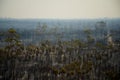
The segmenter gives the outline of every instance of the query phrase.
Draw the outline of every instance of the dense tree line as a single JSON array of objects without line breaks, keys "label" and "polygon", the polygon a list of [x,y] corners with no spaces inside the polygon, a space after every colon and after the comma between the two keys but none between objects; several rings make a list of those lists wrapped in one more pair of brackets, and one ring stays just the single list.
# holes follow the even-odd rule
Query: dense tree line
[{"label": "dense tree line", "polygon": [[118,80],[120,79],[119,74],[120,76],[120,64],[119,66],[120,61],[119,56],[120,58],[120,43],[115,41],[115,45],[105,45],[101,43],[97,42],[93,45],[91,47],[91,45],[94,41],[90,34],[89,30],[86,30],[87,42],[82,42],[79,40],[61,41],[59,38],[57,42],[55,43],[51,43],[48,38],[48,40],[43,41],[37,46],[32,44],[28,45],[23,45],[23,44],[20,40],[20,35],[12,28],[10,28],[6,34],[7,35],[1,34],[0,36],[4,36],[2,41],[5,43],[5,46],[0,48],[0,79],[5,80]]}]

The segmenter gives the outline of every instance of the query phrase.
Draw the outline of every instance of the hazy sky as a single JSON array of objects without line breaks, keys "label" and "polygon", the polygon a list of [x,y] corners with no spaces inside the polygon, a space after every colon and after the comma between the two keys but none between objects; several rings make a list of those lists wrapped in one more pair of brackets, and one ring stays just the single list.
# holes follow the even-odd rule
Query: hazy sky
[{"label": "hazy sky", "polygon": [[106,17],[111,18],[120,18],[120,0],[0,0],[0,18],[102,18]]}]

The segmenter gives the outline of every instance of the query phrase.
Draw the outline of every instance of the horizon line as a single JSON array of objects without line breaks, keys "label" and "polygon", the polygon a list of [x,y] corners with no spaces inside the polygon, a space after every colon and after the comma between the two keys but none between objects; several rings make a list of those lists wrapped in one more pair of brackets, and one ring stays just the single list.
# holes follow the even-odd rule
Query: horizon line
[{"label": "horizon line", "polygon": [[74,20],[87,19],[120,19],[120,17],[112,17],[114,18],[108,17],[104,17],[92,18],[18,18],[6,17],[0,17],[0,19],[18,19],[19,21],[19,19],[23,20],[28,19],[52,19],[65,20]]}]

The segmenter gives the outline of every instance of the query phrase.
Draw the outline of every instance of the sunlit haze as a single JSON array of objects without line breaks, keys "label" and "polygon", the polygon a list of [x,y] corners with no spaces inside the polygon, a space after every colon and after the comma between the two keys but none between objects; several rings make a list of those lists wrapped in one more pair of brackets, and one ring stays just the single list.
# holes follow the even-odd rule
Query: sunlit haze
[{"label": "sunlit haze", "polygon": [[64,19],[69,18],[67,19],[76,18],[106,18],[104,17],[111,18],[120,18],[120,0],[0,0],[0,18],[60,18]]}]

